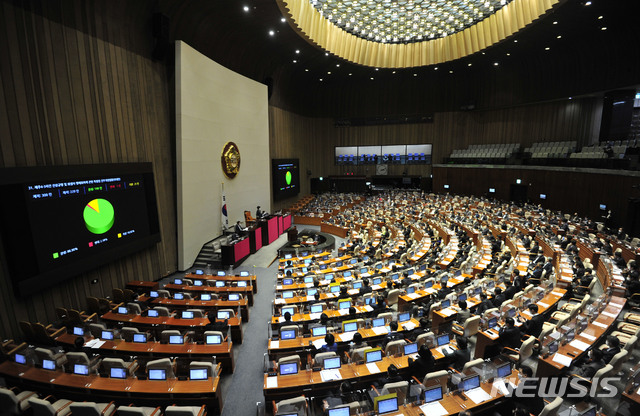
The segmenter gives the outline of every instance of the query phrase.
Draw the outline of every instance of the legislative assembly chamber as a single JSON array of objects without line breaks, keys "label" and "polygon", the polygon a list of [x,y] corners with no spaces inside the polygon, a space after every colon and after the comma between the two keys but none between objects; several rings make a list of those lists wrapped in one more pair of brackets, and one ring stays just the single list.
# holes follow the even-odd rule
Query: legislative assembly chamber
[{"label": "legislative assembly chamber", "polygon": [[633,416],[640,409],[640,3],[629,0],[0,0],[0,411],[0,416],[457,416]]}]

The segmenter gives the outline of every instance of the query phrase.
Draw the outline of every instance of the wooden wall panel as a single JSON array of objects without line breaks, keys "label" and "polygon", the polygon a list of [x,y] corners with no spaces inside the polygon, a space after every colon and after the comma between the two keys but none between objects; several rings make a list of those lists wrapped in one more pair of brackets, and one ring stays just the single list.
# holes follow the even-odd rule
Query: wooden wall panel
[{"label": "wooden wall panel", "polygon": [[[628,198],[640,196],[640,192],[635,188],[640,184],[640,176],[635,172],[627,172],[596,170],[590,172],[586,169],[580,169],[509,167],[502,168],[480,167],[434,166],[433,189],[435,193],[449,192],[453,194],[462,195],[488,196],[488,190],[491,186],[496,189],[495,199],[508,201],[510,197],[510,184],[515,184],[517,179],[521,179],[522,184],[528,185],[528,198],[534,203],[540,203],[543,207],[588,217],[598,221],[602,220],[598,205],[605,204],[612,210],[612,219],[621,226],[626,226],[628,211]],[[540,193],[547,195],[547,199],[542,201],[539,197]],[[443,188],[445,184],[451,187],[447,190]]]},{"label": "wooden wall panel", "polygon": [[0,271],[0,336],[21,338],[18,320],[54,322],[54,307],[63,306],[85,309],[85,296],[110,296],[113,287],[123,287],[128,280],[155,280],[176,270],[175,190],[171,133],[171,107],[166,65],[150,59],[152,6],[147,2],[100,2],[15,1],[0,3],[0,45],[4,57],[0,62],[0,167],[37,166],[130,162],[153,162],[162,241],[157,245],[78,277],[70,279],[55,287],[25,299],[15,299],[6,270]]},{"label": "wooden wall panel", "polygon": [[[525,148],[538,141],[576,140],[582,145],[597,139],[601,109],[599,100],[592,97],[578,100],[567,100],[486,111],[475,111],[435,113],[433,123],[417,124],[350,127],[335,128],[332,119],[305,117],[270,105],[270,141],[272,157],[299,157],[301,161],[301,177],[303,194],[308,192],[309,181],[305,171],[310,168],[313,177],[345,174],[366,175],[375,175],[375,166],[335,166],[334,161],[334,146],[344,146],[433,143],[433,163],[439,163],[455,149],[465,148],[472,144],[519,143]],[[389,175],[401,175],[404,171],[409,175],[430,176],[432,166],[416,165],[389,165]],[[284,207],[292,201],[285,201]]]}]

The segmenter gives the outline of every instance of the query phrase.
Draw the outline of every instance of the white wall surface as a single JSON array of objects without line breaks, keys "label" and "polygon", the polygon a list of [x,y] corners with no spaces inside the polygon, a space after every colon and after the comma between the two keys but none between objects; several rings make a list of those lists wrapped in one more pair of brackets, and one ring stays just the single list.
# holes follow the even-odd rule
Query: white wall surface
[{"label": "white wall surface", "polygon": [[[203,244],[221,234],[221,191],[224,183],[230,226],[238,220],[244,222],[244,210],[250,210],[254,216],[256,206],[260,205],[263,210],[270,211],[270,171],[268,127],[268,95],[266,86],[236,73],[216,63],[181,41],[176,41],[176,148],[177,191],[178,269],[185,270],[191,267]],[[234,142],[239,148],[241,157],[240,171],[234,179],[227,179],[221,168],[221,154],[225,144],[230,141]]]}]

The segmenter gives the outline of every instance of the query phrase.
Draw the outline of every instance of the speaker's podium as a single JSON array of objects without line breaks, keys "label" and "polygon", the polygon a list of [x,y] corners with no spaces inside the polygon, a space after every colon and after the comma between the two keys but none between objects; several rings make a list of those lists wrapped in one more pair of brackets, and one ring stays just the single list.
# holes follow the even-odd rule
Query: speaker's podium
[{"label": "speaker's podium", "polygon": [[232,240],[230,243],[221,246],[221,261],[223,266],[231,266],[236,267],[242,263],[251,253],[250,248],[250,239],[246,236],[239,239]]},{"label": "speaker's podium", "polygon": [[285,215],[271,215],[263,219],[259,222],[262,228],[262,245],[265,246],[270,244],[274,241],[289,228],[291,227],[292,221],[291,215],[287,214]]}]

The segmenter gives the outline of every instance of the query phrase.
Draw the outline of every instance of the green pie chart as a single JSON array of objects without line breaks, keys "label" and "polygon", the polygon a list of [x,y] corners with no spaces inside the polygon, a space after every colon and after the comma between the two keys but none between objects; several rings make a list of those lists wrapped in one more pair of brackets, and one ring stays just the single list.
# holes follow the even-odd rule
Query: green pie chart
[{"label": "green pie chart", "polygon": [[290,185],[292,180],[292,175],[290,171],[287,171],[285,177],[285,178],[287,185]]},{"label": "green pie chart", "polygon": [[94,199],[85,206],[83,213],[83,218],[86,226],[89,231],[95,234],[102,234],[110,230],[114,223],[114,209],[111,203],[104,199]]}]

